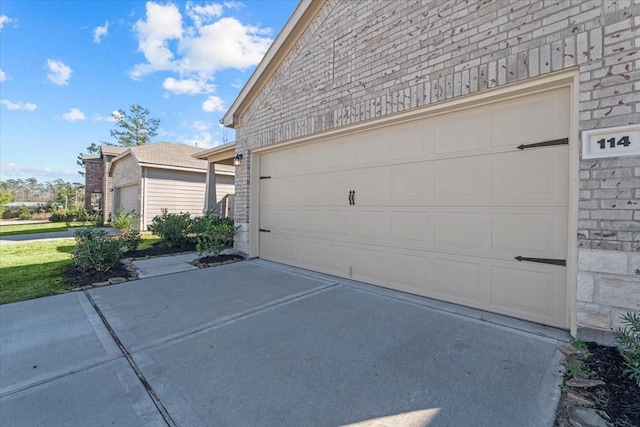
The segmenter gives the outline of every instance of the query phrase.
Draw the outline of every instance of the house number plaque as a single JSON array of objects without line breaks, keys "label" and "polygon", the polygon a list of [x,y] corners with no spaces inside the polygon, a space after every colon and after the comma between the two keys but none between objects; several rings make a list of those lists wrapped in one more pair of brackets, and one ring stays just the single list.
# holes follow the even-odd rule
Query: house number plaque
[{"label": "house number plaque", "polygon": [[584,131],[582,134],[582,159],[628,156],[640,155],[640,125],[631,125],[629,126],[624,126]]}]

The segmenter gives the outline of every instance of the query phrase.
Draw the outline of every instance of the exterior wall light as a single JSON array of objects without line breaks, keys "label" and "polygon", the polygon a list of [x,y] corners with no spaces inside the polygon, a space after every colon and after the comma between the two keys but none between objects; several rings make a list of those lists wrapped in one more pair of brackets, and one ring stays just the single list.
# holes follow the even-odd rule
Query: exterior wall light
[{"label": "exterior wall light", "polygon": [[242,164],[243,154],[239,153],[234,157],[233,162],[234,166],[241,166]]}]

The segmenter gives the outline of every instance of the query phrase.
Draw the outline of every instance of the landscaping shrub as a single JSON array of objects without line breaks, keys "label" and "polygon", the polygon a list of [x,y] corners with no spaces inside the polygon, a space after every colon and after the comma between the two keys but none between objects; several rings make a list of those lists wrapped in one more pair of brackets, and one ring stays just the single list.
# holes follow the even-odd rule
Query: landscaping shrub
[{"label": "landscaping shrub", "polygon": [[32,219],[32,215],[30,210],[29,208],[25,206],[21,206],[18,212],[18,218],[21,220],[28,220]]},{"label": "landscaping shrub", "polygon": [[73,256],[72,261],[81,271],[86,271],[90,269],[94,269],[98,271],[107,271],[116,265],[123,251],[125,245],[123,240],[110,236],[106,231],[92,228],[81,228],[74,234],[76,241],[76,245],[72,252]]},{"label": "landscaping shrub", "polygon": [[640,313],[628,312],[622,316],[622,325],[615,334],[617,342],[621,345],[620,350],[627,366],[624,373],[640,387]]},{"label": "landscaping shrub", "polygon": [[111,219],[111,225],[116,228],[126,233],[128,233],[139,229],[139,215],[135,213],[135,211],[126,212],[122,206],[115,215]]},{"label": "landscaping shrub", "polygon": [[50,215],[49,220],[51,222],[63,222],[65,218],[66,213],[67,212],[63,210],[59,210],[54,212]]},{"label": "landscaping shrub", "polygon": [[162,214],[153,218],[152,223],[149,227],[149,230],[154,234],[159,236],[163,242],[170,247],[187,245],[191,240],[189,235],[192,222],[189,213],[172,214],[168,214],[167,209],[163,209]]},{"label": "landscaping shrub", "polygon": [[191,230],[196,237],[196,250],[201,253],[211,251],[214,255],[218,255],[221,251],[233,245],[233,239],[236,230],[232,218],[221,218],[211,215],[207,215],[194,219]]},{"label": "landscaping shrub", "polygon": [[123,250],[126,252],[133,251],[137,250],[140,244],[142,239],[140,233],[134,230],[134,231],[125,232],[115,237],[121,241],[123,246]]}]

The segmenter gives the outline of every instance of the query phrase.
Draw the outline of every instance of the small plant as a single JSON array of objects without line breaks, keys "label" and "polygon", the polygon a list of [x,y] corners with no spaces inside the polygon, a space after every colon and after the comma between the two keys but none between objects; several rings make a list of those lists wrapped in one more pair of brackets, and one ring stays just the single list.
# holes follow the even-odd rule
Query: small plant
[{"label": "small plant", "polygon": [[211,251],[214,255],[218,255],[221,251],[233,245],[233,239],[236,230],[232,218],[221,218],[211,215],[206,215],[193,220],[192,231],[196,236],[196,248],[199,253]]},{"label": "small plant", "polygon": [[18,212],[18,218],[21,220],[28,220],[32,219],[32,215],[29,208],[25,206],[21,206]]},{"label": "small plant", "polygon": [[634,312],[628,312],[621,316],[622,320],[622,325],[615,334],[616,340],[620,345],[620,351],[627,367],[623,372],[640,387],[640,313]]},{"label": "small plant", "polygon": [[171,214],[168,213],[167,209],[162,209],[162,215],[155,216],[149,228],[149,230],[154,234],[159,236],[169,247],[184,246],[191,242],[190,231],[192,224],[192,220],[189,213]]},{"label": "small plant", "polygon": [[135,230],[139,230],[139,216],[134,210],[127,212],[122,206],[117,212],[111,219],[111,225],[116,228],[126,233],[129,233]]},{"label": "small plant", "polygon": [[580,362],[575,362],[577,363],[569,363],[567,366],[567,378],[569,379],[574,378],[577,374],[582,373],[586,373],[587,371],[587,366]]},{"label": "small plant", "polygon": [[130,232],[126,232],[119,235],[117,237],[122,243],[123,247],[123,251],[127,252],[136,250],[140,244],[142,239],[140,233],[137,231],[132,231]]},{"label": "small plant", "polygon": [[575,355],[579,358],[584,360],[589,358],[590,354],[587,347],[586,343],[583,342],[579,340],[574,340],[571,344],[576,350]]},{"label": "small plant", "polygon": [[73,256],[73,263],[82,271],[86,271],[90,269],[94,269],[98,271],[107,271],[116,265],[122,253],[124,244],[122,240],[113,237],[103,230],[88,228],[81,228],[74,234],[76,241],[76,245],[72,252]]}]

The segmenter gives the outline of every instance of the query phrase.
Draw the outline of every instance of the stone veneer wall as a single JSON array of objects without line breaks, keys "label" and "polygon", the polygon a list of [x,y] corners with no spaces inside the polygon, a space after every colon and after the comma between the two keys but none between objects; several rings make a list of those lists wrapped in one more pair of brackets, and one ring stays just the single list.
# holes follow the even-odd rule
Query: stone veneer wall
[{"label": "stone veneer wall", "polygon": [[[563,70],[576,70],[579,74],[579,128],[584,130],[640,123],[640,0],[483,0],[473,1],[449,0],[392,2],[378,1],[328,0],[240,120],[236,135],[237,151],[244,154],[245,165],[237,169],[235,219],[241,226],[237,241],[239,250],[248,253],[249,187],[250,151],[256,148],[433,104]],[[639,261],[636,253],[640,245],[640,157],[632,157],[581,161],[578,224],[579,277],[577,298],[579,335],[593,329],[603,331],[615,326],[618,314],[629,309],[640,310],[637,297],[640,292],[640,281],[631,271]]]}]

